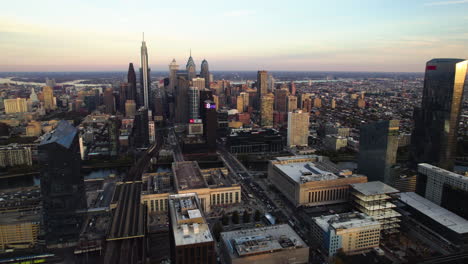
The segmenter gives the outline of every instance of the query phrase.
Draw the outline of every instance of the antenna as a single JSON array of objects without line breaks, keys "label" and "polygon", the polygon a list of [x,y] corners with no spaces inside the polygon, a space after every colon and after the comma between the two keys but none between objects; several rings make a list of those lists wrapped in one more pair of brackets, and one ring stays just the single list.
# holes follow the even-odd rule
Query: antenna
[{"label": "antenna", "polygon": [[143,42],[144,40],[144,32],[142,32]]},{"label": "antenna", "polygon": [[190,58],[191,56],[191,47],[190,49]]}]

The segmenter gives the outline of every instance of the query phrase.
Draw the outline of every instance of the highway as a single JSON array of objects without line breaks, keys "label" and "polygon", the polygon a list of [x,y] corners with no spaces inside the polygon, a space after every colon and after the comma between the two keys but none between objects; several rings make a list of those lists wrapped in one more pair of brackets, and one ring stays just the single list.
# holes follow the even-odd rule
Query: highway
[{"label": "highway", "polygon": [[174,162],[179,162],[184,161],[184,157],[182,153],[182,151],[178,142],[177,139],[174,129],[175,128],[171,128],[169,131],[168,139],[172,147],[173,152]]}]

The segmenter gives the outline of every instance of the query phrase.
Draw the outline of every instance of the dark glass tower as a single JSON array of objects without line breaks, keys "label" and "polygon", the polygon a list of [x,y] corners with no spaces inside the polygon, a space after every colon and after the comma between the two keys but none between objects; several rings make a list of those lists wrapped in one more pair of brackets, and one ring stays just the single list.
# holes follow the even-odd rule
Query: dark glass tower
[{"label": "dark glass tower", "polygon": [[78,130],[67,122],[62,120],[59,123],[56,129],[45,136],[38,147],[39,155],[39,159],[41,166],[41,190],[43,202],[43,214],[45,237],[48,245],[52,245],[63,244],[77,241],[82,223],[82,217],[77,212],[77,210],[86,209],[86,202],[84,182],[83,177],[80,173],[81,163],[78,135]]},{"label": "dark glass tower", "polygon": [[141,107],[137,112],[135,116],[135,140],[134,140],[136,147],[142,148],[150,146],[149,145],[149,134],[148,115],[148,111],[145,107]]},{"label": "dark glass tower", "polygon": [[210,75],[208,62],[204,59],[202,62],[201,66],[200,77],[205,79],[205,88],[210,88]]},{"label": "dark glass tower", "polygon": [[453,157],[456,146],[456,140],[464,87],[467,73],[467,60],[459,59],[434,59],[426,63],[426,68],[422,101],[421,107],[414,110],[414,129],[412,135],[411,160],[414,167],[419,163],[425,162],[449,170],[453,168],[454,161]]},{"label": "dark glass tower", "polygon": [[186,69],[189,81],[192,81],[193,78],[196,78],[196,67],[190,51],[190,56],[186,65]]},{"label": "dark glass tower", "polygon": [[380,181],[389,184],[393,184],[393,179],[391,179],[391,168],[396,162],[396,158],[398,147],[399,120],[391,120],[389,121],[380,121],[368,124],[362,125],[360,129],[359,154],[358,161],[358,172],[367,176],[369,181]]},{"label": "dark glass tower", "polygon": [[127,96],[126,100],[137,100],[137,83],[136,74],[134,68],[133,63],[130,63],[129,65],[128,76],[128,85]]}]

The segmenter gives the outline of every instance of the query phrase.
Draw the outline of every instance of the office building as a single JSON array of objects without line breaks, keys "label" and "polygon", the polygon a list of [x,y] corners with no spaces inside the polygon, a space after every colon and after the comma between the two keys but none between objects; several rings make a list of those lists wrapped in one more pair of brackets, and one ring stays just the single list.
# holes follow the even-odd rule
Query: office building
[{"label": "office building", "polygon": [[44,99],[44,107],[46,111],[51,111],[56,109],[55,96],[54,98],[53,88],[48,86],[44,86],[42,91],[42,95]]},{"label": "office building", "polygon": [[[190,87],[188,91],[188,101],[189,115],[189,119],[199,119],[200,117],[199,111],[200,103],[200,93],[199,88],[195,87]],[[189,120],[185,121],[188,122]]]},{"label": "office building", "polygon": [[261,99],[260,118],[260,125],[263,127],[272,127],[273,125],[273,112],[274,96],[271,94],[266,94],[264,97],[263,95]]},{"label": "office building", "polygon": [[192,80],[192,86],[200,90],[205,89],[205,79],[203,78],[198,77],[193,79]]},{"label": "office building", "polygon": [[41,179],[41,190],[43,205],[43,214],[45,237],[48,246],[61,245],[68,245],[77,241],[83,217],[76,212],[87,208],[83,176],[80,171],[81,167],[81,159],[78,138],[78,130],[67,122],[61,120],[55,130],[45,135],[38,147]]},{"label": "office building", "polygon": [[38,240],[38,236],[40,228],[40,221],[41,223],[40,215],[35,212],[19,212],[12,211],[8,212],[2,212],[0,219],[0,252],[3,252],[7,249],[28,249],[36,246]]},{"label": "office building", "polygon": [[127,74],[128,88],[126,95],[126,100],[133,100],[136,104],[137,98],[137,83],[136,74],[134,68],[133,63],[129,63],[129,69]]},{"label": "office building", "polygon": [[309,263],[309,249],[307,245],[295,231],[287,224],[277,225],[231,231],[221,233],[221,243],[224,259],[224,263],[231,264],[265,264],[304,263]]},{"label": "office building", "polygon": [[34,88],[31,88],[31,93],[29,97],[29,100],[34,103],[40,102],[39,101],[39,100]]},{"label": "office building", "polygon": [[400,214],[395,211],[396,205],[392,202],[398,195],[399,191],[396,189],[379,181],[371,181],[371,182],[351,184],[351,198],[355,207],[361,212],[372,217],[381,223],[381,228],[384,234],[391,234],[399,232]]},{"label": "office building", "polygon": [[169,65],[169,83],[168,88],[170,92],[174,92],[174,89],[177,83],[177,72],[179,69],[179,65],[177,64],[175,59],[173,59],[171,63]]},{"label": "office building", "polygon": [[289,92],[286,88],[282,88],[274,91],[275,99],[275,103],[274,101],[275,106],[274,109],[279,112],[287,112],[288,106],[288,100]]},{"label": "office building", "polygon": [[258,71],[257,74],[257,99],[258,109],[261,109],[261,103],[262,97],[267,95],[268,93],[268,75],[267,71]]},{"label": "office building", "polygon": [[118,103],[118,111],[123,114],[125,115],[125,104],[127,100],[127,95],[129,88],[129,83],[121,83],[119,92]]},{"label": "office building", "polygon": [[379,247],[381,226],[380,222],[363,213],[355,212],[349,212],[351,213],[346,213],[330,215],[325,215],[312,218],[312,231],[313,237],[326,252],[331,257],[335,255],[340,250],[344,253],[350,255],[364,253]]},{"label": "office building", "polygon": [[288,120],[287,139],[287,143],[288,147],[303,146],[308,146],[309,126],[309,113],[304,113],[300,110],[296,110],[296,111],[288,113]]},{"label": "office building", "polygon": [[399,120],[385,120],[361,125],[360,132],[359,148],[358,167],[358,172],[367,176],[370,181],[381,181],[387,184],[393,184],[394,179],[391,179],[392,174],[391,169],[396,163],[396,159],[398,147],[399,135]]},{"label": "office building", "polygon": [[27,106],[27,102],[25,98],[18,98],[14,99],[5,99],[3,100],[5,109],[5,113],[8,114],[19,113],[23,113],[28,111]]},{"label": "office building", "polygon": [[248,129],[244,130],[232,130],[230,134],[226,138],[226,148],[232,153],[272,153],[281,152],[284,147],[284,141],[282,136],[277,130],[273,129],[254,129],[256,130]]},{"label": "office building", "polygon": [[243,112],[247,112],[248,111],[249,101],[249,93],[245,92],[242,92],[238,95],[242,97],[243,107]]},{"label": "office building", "polygon": [[244,104],[243,97],[241,96],[237,96],[236,99],[236,108],[239,113],[242,113],[244,110]]},{"label": "office building", "polygon": [[115,99],[114,97],[112,88],[106,88],[106,89],[103,94],[103,98],[105,109],[105,113],[110,114],[114,114],[115,112]]},{"label": "office building", "polygon": [[171,263],[180,264],[215,264],[216,258],[215,243],[206,220],[197,195],[193,193],[180,194],[170,195],[168,200],[169,214],[169,223],[171,246]]},{"label": "office building", "polygon": [[26,127],[26,136],[31,137],[37,137],[41,135],[42,133],[42,124],[37,121],[30,121]]},{"label": "office building", "polygon": [[459,121],[463,94],[467,71],[468,61],[461,59],[434,59],[427,62],[424,83],[422,103],[420,108],[415,108],[414,115],[414,129],[412,135],[412,161],[415,168],[418,163],[429,163],[450,171],[453,167]]},{"label": "office building", "polygon": [[186,65],[186,69],[187,75],[188,80],[192,80],[192,79],[196,78],[196,66],[193,59],[191,55],[191,51],[190,50],[190,55]]},{"label": "office building", "polygon": [[149,140],[149,144],[154,144],[156,139],[156,132],[155,121],[148,121]]},{"label": "office building", "polygon": [[149,128],[148,111],[146,108],[142,107],[136,112],[134,124],[135,134],[134,132],[135,137],[134,140],[135,142],[135,146],[139,148],[144,148],[149,146]]},{"label": "office building", "polygon": [[190,86],[190,82],[186,79],[183,77],[178,77],[177,80],[177,84],[175,88],[175,122],[178,123],[187,123],[189,115],[189,109],[187,101],[188,99],[188,91]]},{"label": "office building", "polygon": [[336,108],[336,100],[333,98],[331,101],[331,108],[334,109]]},{"label": "office building", "polygon": [[201,66],[200,77],[204,79],[205,81],[205,86],[202,88],[210,88],[210,79],[211,79],[208,62],[204,59],[201,64]]},{"label": "office building", "polygon": [[143,106],[147,109],[151,108],[150,107],[150,102],[149,98],[150,94],[151,81],[149,65],[148,60],[148,54],[147,50],[146,43],[144,40],[144,33],[143,35],[143,39],[141,49],[141,66],[140,70],[141,84],[142,93],[141,91],[142,100],[144,101],[137,106]]},{"label": "office building", "polygon": [[291,112],[297,109],[297,98],[298,97],[294,96],[291,95],[287,97],[287,112]]},{"label": "office building", "polygon": [[133,100],[127,100],[125,103],[125,116],[130,117],[134,117],[136,114],[136,102]]},{"label": "office building", "polygon": [[326,149],[333,151],[338,151],[343,148],[347,147],[348,143],[348,142],[347,138],[337,135],[326,135],[323,142]]},{"label": "office building", "polygon": [[322,107],[322,102],[321,98],[316,97],[315,99],[314,97],[313,105],[315,108],[319,108]]},{"label": "office building", "polygon": [[0,146],[0,167],[4,168],[5,167],[22,166],[20,165],[27,166],[32,166],[32,153],[30,147],[13,144],[5,146]]},{"label": "office building", "polygon": [[467,206],[460,206],[468,204],[468,177],[460,175],[444,169],[426,163],[418,164],[417,188],[416,186],[417,193],[430,201],[447,209],[468,220],[468,210]]},{"label": "office building", "polygon": [[206,100],[204,103],[203,114],[204,117],[203,122],[204,131],[207,144],[209,149],[211,150],[215,150],[216,148],[217,131],[218,127],[218,123],[216,107],[217,107],[215,103],[214,102],[210,100]]},{"label": "office building", "polygon": [[296,206],[312,206],[341,203],[347,202],[348,200],[350,185],[356,183],[363,183],[367,182],[366,176],[353,174],[348,170],[341,171],[331,164],[321,156],[310,155],[312,156],[300,156],[278,157],[270,161],[268,167],[268,178],[285,196],[289,200]]}]

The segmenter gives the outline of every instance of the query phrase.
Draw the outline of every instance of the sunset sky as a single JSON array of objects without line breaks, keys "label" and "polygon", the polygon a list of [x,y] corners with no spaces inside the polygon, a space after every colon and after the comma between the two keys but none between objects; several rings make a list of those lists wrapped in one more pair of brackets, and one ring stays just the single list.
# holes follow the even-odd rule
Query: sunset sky
[{"label": "sunset sky", "polygon": [[130,0],[15,0],[2,2],[0,18],[0,71],[83,71],[126,70],[130,61],[140,65],[139,55],[143,30],[147,42],[150,66],[154,70],[166,70],[173,57],[181,66],[186,64],[190,48],[199,71],[201,61],[206,57],[212,70],[255,70],[342,71],[375,71],[420,72],[424,70],[424,63],[432,58],[439,57],[468,58],[468,0],[326,0],[281,0],[192,1]]}]

